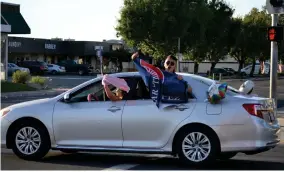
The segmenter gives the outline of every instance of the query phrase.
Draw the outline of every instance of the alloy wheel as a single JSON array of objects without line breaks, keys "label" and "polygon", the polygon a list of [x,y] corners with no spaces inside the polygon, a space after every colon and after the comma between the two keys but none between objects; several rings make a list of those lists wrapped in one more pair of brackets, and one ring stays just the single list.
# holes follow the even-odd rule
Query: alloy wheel
[{"label": "alloy wheel", "polygon": [[21,129],[20,129],[16,135],[15,141],[16,145],[16,146],[20,152],[26,155],[30,155],[35,153],[36,152],[37,152],[40,147],[41,143],[41,138],[39,133],[35,128],[31,127],[25,127]]},{"label": "alloy wheel", "polygon": [[191,161],[196,162],[200,162],[204,160],[209,156],[211,149],[211,144],[209,139],[205,134],[198,132],[192,132],[185,137],[182,143],[182,150],[185,157]]}]

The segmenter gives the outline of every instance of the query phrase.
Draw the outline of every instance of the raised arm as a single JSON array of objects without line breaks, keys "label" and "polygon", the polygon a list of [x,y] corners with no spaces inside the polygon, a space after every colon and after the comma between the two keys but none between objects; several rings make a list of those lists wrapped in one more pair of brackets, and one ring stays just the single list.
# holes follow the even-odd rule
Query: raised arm
[{"label": "raised arm", "polygon": [[118,101],[122,99],[118,97],[109,89],[109,87],[107,85],[104,85],[104,89],[106,92],[107,97],[112,101]]}]

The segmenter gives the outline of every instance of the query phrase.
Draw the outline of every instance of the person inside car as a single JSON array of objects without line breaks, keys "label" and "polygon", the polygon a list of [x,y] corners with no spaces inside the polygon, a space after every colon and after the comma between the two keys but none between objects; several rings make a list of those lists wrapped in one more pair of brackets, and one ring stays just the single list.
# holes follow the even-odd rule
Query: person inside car
[{"label": "person inside car", "polygon": [[[107,75],[104,75],[102,80],[102,84],[106,93],[106,96],[112,101],[118,101],[124,99],[125,95],[130,91],[130,89],[127,83],[124,79],[119,78]],[[89,94],[88,97],[88,101],[91,101],[93,97],[94,98],[97,99],[95,95],[93,94]],[[109,85],[112,85],[117,88],[114,92],[114,93],[110,90]]]},{"label": "person inside car", "polygon": [[[177,58],[175,56],[171,55],[168,55],[164,63],[164,70],[170,73],[172,73],[176,75],[179,80],[183,80],[182,76],[177,74],[176,73],[175,71],[177,62]],[[133,59],[131,60],[135,60],[139,55],[139,53],[141,53],[141,51],[137,51],[139,52],[134,53],[131,58]],[[190,85],[188,83],[187,86],[188,84],[188,88],[187,90],[190,96],[191,94],[192,96],[192,89]]]},{"label": "person inside car", "polygon": [[112,101],[118,101],[123,100],[124,96],[126,93],[126,92],[118,88],[114,91],[116,92],[114,93],[109,89],[108,85],[104,85],[104,89],[108,98]]},{"label": "person inside car", "polygon": [[[167,56],[167,57],[164,63],[164,67],[167,72],[173,73],[177,75],[177,77],[180,81],[181,80],[183,79],[181,75],[176,74],[175,70],[176,69],[177,59],[175,56],[171,55]],[[190,85],[188,83],[188,93],[192,94],[190,93],[192,93],[192,89]]]}]

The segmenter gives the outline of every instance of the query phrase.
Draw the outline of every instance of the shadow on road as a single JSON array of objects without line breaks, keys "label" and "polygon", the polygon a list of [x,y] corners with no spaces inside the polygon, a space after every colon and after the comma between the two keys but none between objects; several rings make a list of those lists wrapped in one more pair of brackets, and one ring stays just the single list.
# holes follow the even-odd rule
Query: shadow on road
[{"label": "shadow on road", "polygon": [[102,155],[82,153],[76,154],[63,154],[51,156],[47,156],[44,160],[40,161],[40,162],[44,163],[77,166],[84,166],[104,168],[106,166],[120,164],[141,164],[131,169],[132,170],[190,170],[188,169],[197,170],[284,170],[284,159],[283,163],[279,162],[273,162],[250,160],[243,160],[235,159],[224,161],[217,161],[211,165],[204,167],[198,167],[193,168],[189,166],[182,165],[176,158],[169,157],[159,158],[155,157],[139,156],[126,155],[122,156],[118,155]]}]

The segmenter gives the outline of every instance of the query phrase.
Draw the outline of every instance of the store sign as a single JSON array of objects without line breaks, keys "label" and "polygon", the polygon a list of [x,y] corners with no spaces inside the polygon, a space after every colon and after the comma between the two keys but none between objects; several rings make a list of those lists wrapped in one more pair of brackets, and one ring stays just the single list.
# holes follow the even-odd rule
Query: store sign
[{"label": "store sign", "polygon": [[10,47],[21,47],[21,42],[17,42],[13,41],[15,42],[9,42],[8,45]]},{"label": "store sign", "polygon": [[103,46],[94,46],[94,50],[103,50]]},{"label": "store sign", "polygon": [[54,44],[45,44],[45,49],[51,49],[55,50],[56,49],[56,45]]}]

